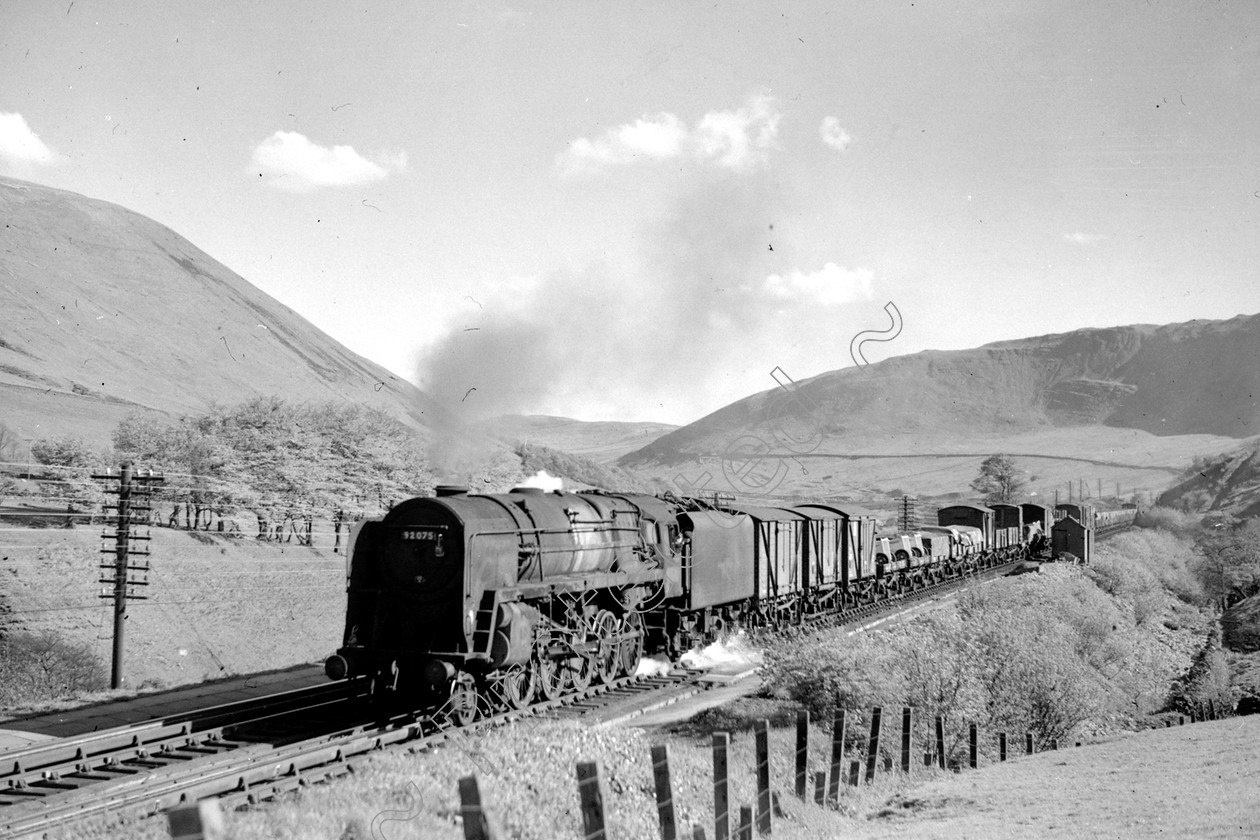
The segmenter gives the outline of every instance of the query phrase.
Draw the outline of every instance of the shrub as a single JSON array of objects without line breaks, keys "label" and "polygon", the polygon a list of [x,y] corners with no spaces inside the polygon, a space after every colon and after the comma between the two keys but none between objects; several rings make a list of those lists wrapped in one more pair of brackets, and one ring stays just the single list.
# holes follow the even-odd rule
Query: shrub
[{"label": "shrub", "polygon": [[1162,602],[1162,590],[1166,590],[1183,602],[1198,605],[1206,603],[1209,597],[1204,585],[1205,575],[1204,561],[1186,535],[1164,530],[1136,530],[1117,535],[1096,550],[1093,568],[1100,587],[1133,603],[1145,599],[1149,603],[1155,602],[1151,593],[1159,593]]},{"label": "shrub", "polygon": [[1120,599],[1132,608],[1135,622],[1144,624],[1162,617],[1164,601],[1164,587],[1149,567],[1127,555],[1099,550],[1088,572],[1101,590]]},{"label": "shrub", "polygon": [[1135,520],[1135,525],[1140,528],[1164,530],[1179,534],[1190,534],[1199,527],[1200,517],[1177,509],[1156,506],[1139,512]]},{"label": "shrub", "polygon": [[1221,620],[1224,645],[1232,650],[1240,652],[1260,652],[1260,596],[1252,596],[1251,598],[1241,601],[1225,611]]},{"label": "shrub", "polygon": [[1196,544],[1196,549],[1202,560],[1202,574],[1205,589],[1211,597],[1224,598],[1233,603],[1260,592],[1260,520],[1250,519],[1230,527],[1217,528],[1202,534]]},{"label": "shrub", "polygon": [[88,644],[64,641],[57,633],[45,631],[38,634],[18,633],[0,639],[0,673],[5,674],[0,686],[0,705],[11,706],[64,698],[107,687],[104,666]]},{"label": "shrub", "polygon": [[34,460],[41,465],[67,467],[87,467],[94,466],[98,459],[81,439],[73,437],[61,437],[59,438],[42,438],[31,443],[31,453]]},{"label": "shrub", "polygon": [[1214,627],[1206,643],[1194,660],[1189,670],[1175,682],[1169,697],[1171,708],[1186,713],[1203,714],[1210,701],[1218,713],[1233,709],[1234,703],[1232,695],[1230,670],[1227,658],[1220,646],[1220,631]]},{"label": "shrub", "polygon": [[914,706],[924,721],[941,715],[949,720],[975,722],[983,728],[1033,732],[1041,744],[1063,737],[1106,705],[1111,676],[1121,672],[1132,647],[1124,633],[1116,633],[1122,619],[1109,600],[1075,570],[994,582],[963,594],[954,604],[879,633],[847,637],[836,634],[809,644],[785,643],[766,653],[765,690],[774,696],[798,702],[826,720],[838,702],[849,708]]}]

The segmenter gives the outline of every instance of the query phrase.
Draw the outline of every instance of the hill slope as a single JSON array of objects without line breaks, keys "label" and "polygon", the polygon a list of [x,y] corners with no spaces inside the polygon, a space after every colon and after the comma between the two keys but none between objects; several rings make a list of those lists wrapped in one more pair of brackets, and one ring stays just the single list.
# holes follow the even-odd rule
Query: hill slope
[{"label": "hill slope", "polygon": [[70,433],[103,444],[118,418],[140,407],[175,415],[202,411],[210,402],[233,403],[259,395],[274,395],[296,402],[347,401],[378,408],[425,432],[450,421],[421,390],[354,353],[166,227],[119,206],[35,184],[0,177],[0,213],[4,226],[0,249],[0,391],[5,406],[0,418],[24,438]]},{"label": "hill slope", "polygon": [[1161,505],[1186,508],[1190,510],[1227,512],[1240,518],[1260,516],[1260,445],[1250,445],[1215,457],[1198,461],[1183,479],[1159,497]]},{"label": "hill slope", "polygon": [[511,442],[532,443],[601,461],[610,461],[637,449],[678,428],[674,425],[651,422],[582,421],[569,418],[543,415],[504,415],[481,422],[478,426],[487,433]]},{"label": "hill slope", "polygon": [[1072,333],[996,343],[965,351],[930,351],[890,359],[867,367],[832,371],[802,382],[794,394],[780,388],[747,397],[623,457],[623,465],[678,462],[703,453],[717,453],[741,435],[755,435],[777,448],[799,440],[796,451],[848,451],[864,446],[919,448],[925,441],[948,441],[980,435],[1010,435],[1064,427],[1097,426],[1140,430],[1155,435],[1209,435],[1239,438],[1260,433],[1260,337],[1260,316],[1241,316],[1225,321],[1080,330]]}]

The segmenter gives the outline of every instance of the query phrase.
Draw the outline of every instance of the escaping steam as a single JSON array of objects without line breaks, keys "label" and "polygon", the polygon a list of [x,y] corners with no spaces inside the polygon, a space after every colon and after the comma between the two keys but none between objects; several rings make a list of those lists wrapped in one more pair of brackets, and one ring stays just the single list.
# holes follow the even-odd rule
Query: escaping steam
[{"label": "escaping steam", "polygon": [[[705,647],[691,650],[680,657],[680,664],[687,668],[708,669],[723,667],[733,670],[739,670],[746,667],[759,666],[763,660],[762,652],[751,646],[744,631],[740,630],[735,634],[727,638],[721,639]],[[673,668],[661,653],[656,656],[641,658],[635,672],[635,676],[664,676]]]},{"label": "escaping steam", "polygon": [[563,490],[563,479],[558,477],[551,476],[546,470],[539,470],[538,472],[522,481],[516,486],[520,487],[535,488],[541,489],[547,492],[558,491]]},{"label": "escaping steam", "polygon": [[686,652],[679,660],[687,668],[712,668],[722,666],[756,666],[762,663],[762,653],[750,645],[744,631],[740,631],[726,639],[721,639],[703,648]]}]

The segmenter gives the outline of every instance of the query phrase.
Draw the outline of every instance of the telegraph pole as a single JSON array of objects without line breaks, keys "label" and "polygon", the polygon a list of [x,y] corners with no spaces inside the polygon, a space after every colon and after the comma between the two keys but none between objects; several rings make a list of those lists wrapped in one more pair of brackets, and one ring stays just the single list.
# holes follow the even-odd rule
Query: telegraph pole
[{"label": "telegraph pole", "polygon": [[[102,548],[101,554],[113,554],[113,563],[102,562],[98,567],[104,572],[113,572],[112,578],[102,575],[98,581],[102,584],[112,584],[112,592],[105,588],[99,597],[112,599],[114,608],[114,631],[111,676],[111,688],[120,688],[123,682],[124,642],[128,600],[140,600],[148,597],[132,592],[131,587],[148,585],[148,547],[138,550],[131,547],[133,541],[147,542],[151,539],[146,529],[144,534],[135,533],[132,526],[148,522],[152,484],[163,481],[162,477],[147,471],[141,475],[136,475],[130,462],[123,462],[118,476],[109,471],[104,475],[93,475],[93,479],[118,482],[117,488],[108,488],[104,492],[118,497],[117,505],[104,505],[105,509],[115,511],[106,517],[113,520],[114,533],[103,532],[103,537],[114,542],[113,548]],[[143,565],[132,564],[131,559],[134,555],[146,558]],[[129,572],[143,573],[142,580],[129,579]]]},{"label": "telegraph pole", "polygon": [[918,513],[916,509],[916,498],[904,494],[901,500],[902,505],[901,516],[901,527],[903,531],[910,531],[919,527],[919,520]]}]

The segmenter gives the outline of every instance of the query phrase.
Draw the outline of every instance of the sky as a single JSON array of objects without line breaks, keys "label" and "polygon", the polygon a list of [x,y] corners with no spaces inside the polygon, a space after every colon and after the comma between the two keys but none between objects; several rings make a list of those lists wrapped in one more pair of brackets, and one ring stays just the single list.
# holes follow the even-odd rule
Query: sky
[{"label": "sky", "polygon": [[749,394],[775,387],[774,369],[797,380],[854,364],[849,344],[865,330],[864,360],[1093,327],[1227,318],[1260,310],[1260,5],[1250,2],[845,2],[389,3],[6,0],[0,7],[0,173],[114,202],[160,221],[360,354],[414,381],[470,420],[505,412],[686,423]]}]

